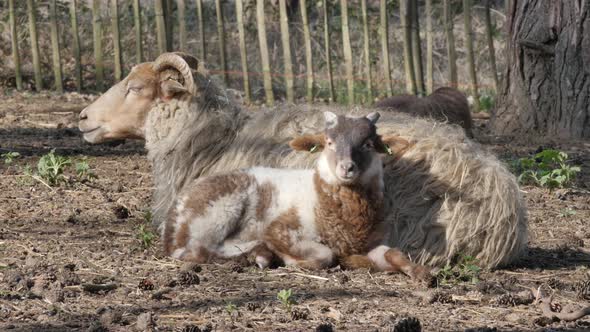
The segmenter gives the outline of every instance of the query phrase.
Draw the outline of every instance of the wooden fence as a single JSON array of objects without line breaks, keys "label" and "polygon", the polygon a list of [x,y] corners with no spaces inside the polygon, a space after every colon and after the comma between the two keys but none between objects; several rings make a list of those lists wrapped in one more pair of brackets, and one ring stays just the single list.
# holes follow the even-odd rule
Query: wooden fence
[{"label": "wooden fence", "polygon": [[[314,63],[310,33],[310,14],[322,21],[325,69],[329,87],[328,101],[336,101],[331,44],[339,42],[331,37],[329,17],[334,10],[339,10],[341,17],[341,41],[345,69],[343,75],[347,88],[345,97],[337,102],[355,103],[355,81],[361,81],[366,87],[367,100],[372,102],[375,83],[370,72],[377,70],[385,76],[385,81],[379,82],[385,95],[390,96],[394,93],[391,75],[389,26],[392,15],[392,7],[387,0],[379,0],[379,42],[381,50],[380,68],[375,68],[371,58],[370,43],[375,36],[370,34],[367,4],[367,0],[361,0],[359,8],[352,8],[347,0],[314,2],[312,6],[305,0],[294,1],[278,0],[279,18],[284,72],[278,75],[283,77],[287,102],[294,102],[298,97],[294,88],[295,78],[305,78],[305,97],[308,102],[314,102],[315,77]],[[412,94],[427,94],[433,90],[433,30],[432,15],[434,7],[443,12],[443,24],[446,41],[448,68],[448,85],[457,87],[457,60],[452,21],[455,16],[452,5],[456,7],[461,4],[450,0],[424,0],[426,23],[425,36],[427,49],[423,53],[418,10],[421,4],[418,0],[400,0],[397,8],[403,34],[403,50],[406,91]],[[105,86],[105,72],[103,48],[103,19],[101,13],[108,4],[111,15],[110,31],[113,48],[113,66],[114,78],[118,81],[124,76],[119,23],[119,7],[132,5],[135,42],[135,59],[139,62],[144,60],[142,40],[143,23],[142,12],[145,8],[141,0],[91,0],[95,85],[95,90],[102,91]],[[150,2],[154,11],[157,48],[159,53],[175,50],[187,50],[187,34],[198,34],[198,57],[205,58],[206,48],[209,44],[206,35],[202,0],[195,0],[197,25],[186,29],[186,5],[184,0],[155,0]],[[255,0],[255,19],[266,103],[272,105],[275,99],[273,92],[273,77],[278,74],[271,71],[266,26],[268,19],[264,8],[269,4],[263,0]],[[252,101],[247,43],[245,31],[244,0],[235,0],[235,19],[238,32],[242,85],[246,102]],[[472,0],[462,0],[464,28],[470,91],[478,108],[478,87],[476,71],[471,16]],[[81,59],[81,52],[80,41],[78,14],[87,1],[69,0],[69,6],[74,66],[73,72],[76,90],[81,91],[84,87]],[[49,23],[51,30],[51,47],[54,84],[53,89],[63,92],[62,61],[60,47],[56,0],[48,0]],[[43,89],[36,18],[38,9],[35,0],[25,0],[31,47],[31,56],[36,91]],[[219,66],[212,71],[218,73],[227,85],[230,73],[238,68],[228,68],[227,58],[226,26],[222,0],[215,0],[215,17],[217,29]],[[292,28],[288,8],[298,3],[298,8],[289,8],[292,12],[297,10],[301,20],[305,60],[305,75],[294,74],[290,32]],[[353,9],[359,11],[362,18],[362,39],[363,73],[355,74],[353,67],[353,52],[350,35],[349,14]],[[17,19],[15,11],[15,0],[7,0],[9,9],[9,23],[12,36],[12,48],[16,89],[23,89],[20,57],[17,40]],[[490,0],[485,1],[485,25],[495,90],[498,83],[490,14]],[[175,33],[179,42],[173,46]],[[426,61],[426,70],[423,69],[423,57]],[[179,32],[174,31],[176,25]]]}]

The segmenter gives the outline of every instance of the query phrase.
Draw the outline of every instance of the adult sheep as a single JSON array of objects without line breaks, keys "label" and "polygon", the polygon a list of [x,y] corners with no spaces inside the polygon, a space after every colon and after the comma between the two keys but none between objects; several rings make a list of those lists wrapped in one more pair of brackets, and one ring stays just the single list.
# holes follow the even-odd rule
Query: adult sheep
[{"label": "adult sheep", "polygon": [[[312,106],[267,112],[250,112],[240,109],[228,96],[225,89],[215,83],[195,58],[179,53],[165,53],[155,60],[135,66],[127,77],[112,87],[81,113],[79,127],[88,142],[97,143],[110,139],[129,138],[144,138],[152,166],[155,185],[153,209],[155,225],[161,226],[178,192],[198,176],[254,166],[312,168],[316,154],[295,153],[289,148],[288,141],[294,136],[319,132],[323,125],[322,112],[314,111]],[[391,225],[387,243],[406,252],[418,263],[439,267],[461,254],[475,256],[482,266],[492,268],[513,262],[524,252],[527,239],[526,211],[515,177],[492,155],[485,152],[478,144],[468,140],[459,128],[393,112],[386,112],[382,115],[379,133],[384,136],[397,135],[414,143],[399,159],[394,156],[384,158],[385,206],[386,221]],[[352,113],[348,110],[332,109],[339,113]]]},{"label": "adult sheep", "polygon": [[374,104],[376,108],[393,110],[399,112],[405,113],[420,117],[431,118],[435,120],[459,125],[463,127],[468,137],[473,138],[472,129],[473,125],[469,105],[467,99],[464,94],[455,88],[447,87],[440,87],[431,94],[422,98],[412,95],[399,95],[384,99],[379,101]]}]

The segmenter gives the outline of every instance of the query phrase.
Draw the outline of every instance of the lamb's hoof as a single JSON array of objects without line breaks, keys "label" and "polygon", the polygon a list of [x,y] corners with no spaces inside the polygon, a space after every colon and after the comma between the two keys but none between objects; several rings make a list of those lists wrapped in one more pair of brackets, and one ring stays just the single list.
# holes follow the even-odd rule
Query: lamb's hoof
[{"label": "lamb's hoof", "polygon": [[419,282],[425,286],[429,288],[435,287],[436,285],[436,277],[432,274],[431,269],[425,266],[419,265],[414,267],[410,275],[410,276],[414,281]]},{"label": "lamb's hoof", "polygon": [[255,259],[256,264],[260,269],[264,269],[269,267],[271,262],[268,258],[262,255],[257,255]]}]

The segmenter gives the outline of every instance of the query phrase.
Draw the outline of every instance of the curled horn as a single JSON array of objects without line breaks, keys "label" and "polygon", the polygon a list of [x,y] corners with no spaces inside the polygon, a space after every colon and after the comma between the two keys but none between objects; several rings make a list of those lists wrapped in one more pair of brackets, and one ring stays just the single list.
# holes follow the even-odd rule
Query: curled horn
[{"label": "curled horn", "polygon": [[162,54],[155,60],[154,64],[154,68],[157,73],[165,69],[170,67],[175,69],[180,72],[183,78],[185,88],[193,94],[195,93],[195,85],[194,80],[191,69],[197,69],[198,65],[198,60],[195,58],[187,54],[179,52],[173,53],[166,53]]}]

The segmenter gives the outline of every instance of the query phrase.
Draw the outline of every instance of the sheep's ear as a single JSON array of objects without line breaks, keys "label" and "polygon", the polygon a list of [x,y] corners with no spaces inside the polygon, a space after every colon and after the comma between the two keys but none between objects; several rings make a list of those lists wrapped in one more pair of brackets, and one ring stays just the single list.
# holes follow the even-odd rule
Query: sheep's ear
[{"label": "sheep's ear", "polygon": [[179,82],[173,79],[168,79],[163,81],[159,84],[161,85],[162,96],[164,100],[168,100],[172,98],[176,95],[182,93],[187,93],[188,91],[186,87],[185,87]]},{"label": "sheep's ear", "polygon": [[378,112],[373,112],[369,114],[365,117],[371,122],[371,124],[375,125],[379,119],[380,117],[380,113]]},{"label": "sheep's ear", "polygon": [[320,150],[324,148],[325,142],[325,137],[322,133],[317,135],[310,135],[300,136],[295,138],[289,142],[291,148],[296,151],[302,151],[315,152]]},{"label": "sheep's ear", "polygon": [[406,151],[412,144],[408,141],[398,136],[389,136],[381,137],[383,136],[378,136],[375,143],[375,148],[377,152],[392,155],[397,155],[402,153]]}]

